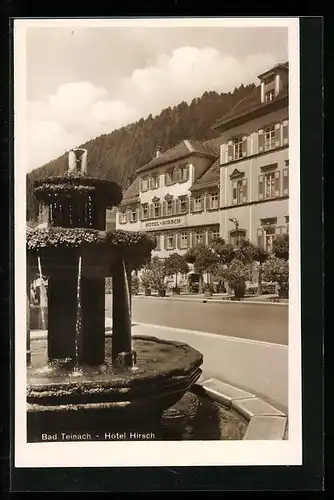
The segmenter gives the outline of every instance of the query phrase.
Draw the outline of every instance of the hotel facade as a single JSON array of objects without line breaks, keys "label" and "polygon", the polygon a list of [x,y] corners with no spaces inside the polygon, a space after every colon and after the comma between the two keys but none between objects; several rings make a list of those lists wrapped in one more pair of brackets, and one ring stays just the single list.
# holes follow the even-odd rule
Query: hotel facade
[{"label": "hotel facade", "polygon": [[150,232],[156,234],[158,243],[153,255],[164,258],[174,252],[182,254],[200,242],[210,245],[213,239],[218,236],[235,245],[242,239],[247,239],[269,251],[276,237],[289,232],[289,169],[288,62],[276,66],[259,76],[260,84],[224,116],[213,125],[220,137],[204,142],[184,140],[166,152],[157,151],[155,157],[148,163],[137,170],[137,177],[124,194],[122,202],[116,217],[116,227],[121,229]]}]

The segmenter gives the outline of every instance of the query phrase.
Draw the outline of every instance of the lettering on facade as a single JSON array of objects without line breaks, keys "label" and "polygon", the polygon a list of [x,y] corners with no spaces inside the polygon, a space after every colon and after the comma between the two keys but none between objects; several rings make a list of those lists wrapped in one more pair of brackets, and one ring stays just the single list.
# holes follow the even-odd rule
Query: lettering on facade
[{"label": "lettering on facade", "polygon": [[176,218],[165,219],[153,221],[150,221],[143,224],[144,229],[151,229],[149,230],[161,229],[171,227],[180,226],[184,225],[184,217],[174,217]]}]

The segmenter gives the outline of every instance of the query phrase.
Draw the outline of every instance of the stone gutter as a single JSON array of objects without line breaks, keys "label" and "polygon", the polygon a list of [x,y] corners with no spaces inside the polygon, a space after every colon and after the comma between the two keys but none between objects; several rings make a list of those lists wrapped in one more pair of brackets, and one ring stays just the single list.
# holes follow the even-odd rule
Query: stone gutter
[{"label": "stone gutter", "polygon": [[248,421],[248,426],[245,434],[243,440],[282,440],[286,439],[288,419],[286,414],[249,392],[244,391],[233,386],[213,378],[206,379],[203,377],[195,384],[194,391],[202,389],[209,398],[228,409],[232,409]]}]

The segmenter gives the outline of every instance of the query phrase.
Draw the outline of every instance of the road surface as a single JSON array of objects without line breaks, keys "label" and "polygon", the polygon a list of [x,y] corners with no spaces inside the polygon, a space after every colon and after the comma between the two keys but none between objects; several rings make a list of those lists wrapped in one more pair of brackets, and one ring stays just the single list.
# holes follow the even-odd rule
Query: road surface
[{"label": "road surface", "polygon": [[[132,319],[134,323],[142,323],[159,325],[177,328],[201,331],[228,336],[287,345],[288,341],[288,307],[284,305],[268,304],[236,303],[225,302],[221,303],[210,302],[204,303],[198,300],[161,299],[152,297],[146,298],[133,297],[132,310]],[[106,316],[111,317],[111,306],[112,300],[110,295],[106,295]]]}]

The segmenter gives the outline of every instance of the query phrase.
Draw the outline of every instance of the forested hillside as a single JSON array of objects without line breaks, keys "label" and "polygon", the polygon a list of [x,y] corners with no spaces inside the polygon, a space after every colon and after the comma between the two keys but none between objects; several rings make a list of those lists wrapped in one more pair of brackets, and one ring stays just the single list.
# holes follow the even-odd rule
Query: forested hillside
[{"label": "forested hillside", "polygon": [[[163,152],[184,139],[207,140],[217,136],[217,132],[210,130],[215,121],[227,112],[251,90],[255,87],[242,85],[231,93],[219,94],[215,92],[205,92],[202,97],[193,99],[191,103],[182,102],[173,108],[169,107],[153,118],[151,115],[134,123],[98,137],[80,146],[88,149],[88,170],[91,175],[114,180],[126,189],[133,180],[137,169],[152,159],[159,144]],[[67,169],[67,155],[64,155],[31,172],[27,176],[27,217],[29,221],[35,219],[37,214],[37,205],[31,191],[33,181],[44,176],[57,175],[64,173]]]}]

